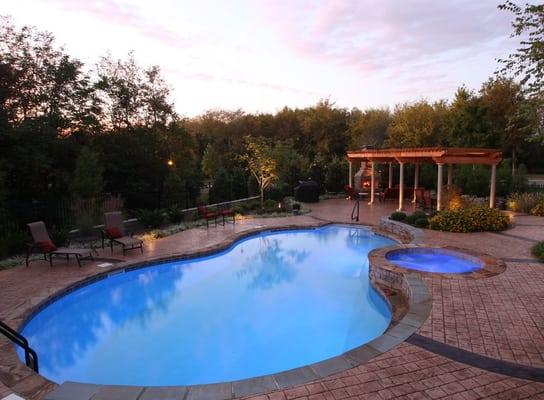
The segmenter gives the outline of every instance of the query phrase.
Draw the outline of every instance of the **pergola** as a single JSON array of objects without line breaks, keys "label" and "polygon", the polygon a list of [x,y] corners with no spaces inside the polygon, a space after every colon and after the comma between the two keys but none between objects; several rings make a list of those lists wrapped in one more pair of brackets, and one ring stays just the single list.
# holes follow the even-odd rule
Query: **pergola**
[{"label": "pergola", "polygon": [[404,164],[415,164],[414,185],[414,191],[418,187],[419,173],[419,164],[428,163],[436,164],[438,169],[437,186],[437,211],[442,209],[443,166],[448,165],[447,185],[451,185],[453,181],[453,164],[482,164],[491,166],[490,198],[489,205],[492,209],[495,204],[496,178],[496,167],[502,159],[502,153],[499,149],[434,147],[432,148],[402,148],[368,149],[356,150],[347,152],[347,157],[349,161],[349,185],[353,187],[353,162],[371,162],[371,191],[369,204],[373,204],[375,200],[375,164],[380,163],[389,163],[389,180],[388,185],[391,189],[393,182],[393,163],[399,163],[399,210],[402,210],[404,195]]}]

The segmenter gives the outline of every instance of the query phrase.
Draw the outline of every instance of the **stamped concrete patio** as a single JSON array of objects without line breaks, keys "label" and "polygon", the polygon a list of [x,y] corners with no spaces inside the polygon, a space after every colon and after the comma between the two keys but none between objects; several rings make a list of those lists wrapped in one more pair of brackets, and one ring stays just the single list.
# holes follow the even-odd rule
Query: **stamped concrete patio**
[{"label": "stamped concrete patio", "polygon": [[[476,399],[483,398],[514,399],[521,398],[544,399],[544,266],[531,257],[530,248],[533,243],[544,238],[544,218],[516,215],[512,229],[499,233],[456,234],[423,230],[421,241],[431,245],[449,245],[491,254],[506,262],[507,268],[503,274],[483,279],[452,279],[423,277],[433,295],[431,315],[419,331],[404,343],[363,365],[318,381],[251,397],[255,400],[382,399],[400,398],[405,399]],[[122,257],[118,249],[112,256],[108,250],[100,251],[100,257],[126,261],[160,257],[175,253],[189,253],[213,247],[244,232],[265,227],[292,225],[312,226],[324,221],[350,222],[351,202],[339,198],[311,205],[312,212],[306,215],[281,218],[265,218],[242,220],[233,225],[194,229],[147,243],[143,257],[137,251]],[[67,264],[59,260],[51,270],[46,262],[33,262],[28,269],[23,266],[0,272],[0,320],[12,320],[24,308],[64,286],[103,271],[94,263],[86,262],[81,269],[74,263]],[[9,343],[0,338],[0,399],[12,392],[29,399],[43,399],[56,385],[36,379],[35,374],[21,364],[8,359],[7,350]],[[362,206],[360,224],[377,225],[382,216],[392,213],[395,203]],[[135,390],[126,399],[139,399],[146,396]]]}]

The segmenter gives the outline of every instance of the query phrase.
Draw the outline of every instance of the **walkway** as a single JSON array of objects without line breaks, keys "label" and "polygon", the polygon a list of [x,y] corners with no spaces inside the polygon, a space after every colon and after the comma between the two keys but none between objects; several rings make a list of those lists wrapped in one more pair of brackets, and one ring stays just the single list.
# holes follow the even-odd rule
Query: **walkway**
[{"label": "walkway", "polygon": [[[431,244],[447,244],[489,253],[506,261],[508,268],[503,274],[480,280],[425,278],[433,297],[433,309],[430,317],[418,332],[405,343],[364,365],[310,384],[252,397],[253,400],[287,400],[394,399],[476,399],[483,398],[514,399],[521,398],[544,399],[543,367],[544,363],[544,265],[536,262],[529,253],[532,240],[544,240],[544,218],[521,216],[515,219],[515,227],[503,233],[454,234],[424,230],[424,242]],[[266,226],[279,226],[288,224],[313,225],[318,221],[350,222],[351,202],[339,198],[312,205],[312,213],[304,216],[273,219],[242,220],[234,226],[190,230],[146,244],[145,257],[155,257],[175,252],[187,252],[215,245],[244,231]],[[59,262],[52,270],[45,262],[35,262],[28,268],[20,267],[0,272],[0,319],[11,317],[26,303],[36,301],[37,296],[100,271],[96,264],[86,264],[82,269]],[[16,385],[6,381],[6,371],[0,370],[0,380],[12,390],[29,399],[41,399],[52,387],[37,387],[31,374]],[[382,216],[393,212],[395,203],[361,207],[361,224],[377,224]],[[532,372],[531,380],[511,377],[519,366],[524,366],[526,371]],[[0,365],[5,365],[5,352],[0,348]],[[0,383],[0,398],[9,392]],[[140,255],[133,252],[126,259],[139,259]],[[497,366],[510,367],[500,370],[503,374],[495,373]],[[109,251],[103,251],[102,257],[112,257]],[[120,253],[116,251],[113,257],[121,259]]]}]

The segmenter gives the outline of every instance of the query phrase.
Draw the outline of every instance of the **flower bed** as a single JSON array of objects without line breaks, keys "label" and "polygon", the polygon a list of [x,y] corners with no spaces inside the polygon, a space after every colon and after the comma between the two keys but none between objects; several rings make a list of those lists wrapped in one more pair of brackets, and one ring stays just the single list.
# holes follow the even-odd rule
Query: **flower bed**
[{"label": "flower bed", "polygon": [[400,212],[396,212],[391,215],[390,219],[401,222],[420,228],[429,228],[435,230],[464,233],[469,232],[492,231],[500,231],[505,229],[509,226],[510,220],[508,216],[504,214],[499,210],[490,208],[483,205],[474,204],[467,207],[447,210],[437,213],[432,213],[429,215],[422,211],[415,211],[412,215]]}]

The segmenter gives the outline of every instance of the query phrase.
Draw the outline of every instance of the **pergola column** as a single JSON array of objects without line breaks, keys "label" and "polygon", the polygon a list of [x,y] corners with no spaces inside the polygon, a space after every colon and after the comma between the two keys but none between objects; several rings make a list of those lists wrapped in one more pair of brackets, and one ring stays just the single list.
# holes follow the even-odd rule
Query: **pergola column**
[{"label": "pergola column", "polygon": [[353,187],[353,173],[352,168],[353,168],[352,164],[353,164],[351,160],[349,160],[349,172],[348,183],[349,187]]},{"label": "pergola column", "polygon": [[448,164],[448,168],[447,183],[448,187],[451,187],[453,183],[453,166],[452,164]]},{"label": "pergola column", "polygon": [[371,162],[371,189],[370,200],[369,204],[371,205],[374,204],[375,198],[375,162]]},{"label": "pergola column", "polygon": [[388,188],[390,188],[391,189],[393,185],[393,163],[391,162],[389,162],[388,183]]},{"label": "pergola column", "polygon": [[416,201],[416,189],[418,188],[419,180],[419,165],[417,162],[415,165],[414,175],[414,179],[413,198],[412,203],[415,203]]},{"label": "pergola column", "polygon": [[489,207],[494,209],[495,205],[496,183],[496,164],[492,164],[491,175],[490,190],[490,194]]},{"label": "pergola column", "polygon": [[403,206],[404,188],[404,162],[399,162],[399,184],[400,182],[399,189],[399,204],[398,211],[402,211]]},{"label": "pergola column", "polygon": [[443,163],[437,163],[438,167],[437,189],[437,211],[440,211],[442,208],[442,196],[443,176]]}]

